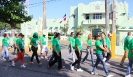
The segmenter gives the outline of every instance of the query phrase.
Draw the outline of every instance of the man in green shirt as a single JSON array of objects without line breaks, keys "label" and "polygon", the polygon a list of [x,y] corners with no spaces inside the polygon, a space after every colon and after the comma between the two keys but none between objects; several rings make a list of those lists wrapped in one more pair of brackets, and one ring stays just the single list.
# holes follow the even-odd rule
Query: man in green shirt
[{"label": "man in green shirt", "polygon": [[15,36],[13,40],[14,44],[14,54],[16,54],[16,49],[17,51],[16,45],[16,41],[18,38],[18,34],[15,34]]},{"label": "man in green shirt", "polygon": [[126,76],[124,77],[131,77],[131,74],[130,76],[132,67],[133,61],[133,40],[132,38],[129,44],[129,46],[128,59],[129,61],[127,69]]},{"label": "man in green shirt", "polygon": [[26,66],[24,64],[24,56],[25,50],[24,46],[25,48],[24,39],[23,41],[24,36],[21,32],[19,35],[19,38],[16,40],[15,45],[16,43],[17,53],[17,58],[12,61],[12,66],[15,66],[15,63],[19,60],[21,60],[21,66],[22,68],[26,68]]},{"label": "man in green shirt", "polygon": [[[102,40],[101,38],[101,42],[103,46],[104,47],[108,48],[109,52],[108,53],[104,52],[103,53],[104,59],[102,60],[106,62],[106,66],[107,65],[111,65],[108,63],[107,62],[110,60],[111,56],[111,44],[110,40],[103,31],[101,34]],[[105,56],[105,54],[106,54],[106,55]]]},{"label": "man in green shirt", "polygon": [[62,71],[62,62],[61,55],[61,51],[60,38],[60,33],[56,33],[55,36],[55,38],[54,38],[52,43],[53,47],[53,54],[55,58],[53,61],[48,64],[48,69],[51,67],[58,61],[58,70],[61,71]]},{"label": "man in green shirt", "polygon": [[71,54],[73,58],[73,62],[75,62],[75,51],[74,53],[75,45],[75,41],[74,36],[75,36],[74,32],[71,32],[71,36],[69,38],[69,44],[70,42],[69,47],[69,55],[67,55],[67,59]]},{"label": "man in green shirt", "polygon": [[82,54],[83,46],[82,48],[83,44],[81,40],[82,33],[79,32],[75,35],[77,36],[75,40],[75,52],[77,56],[78,61],[77,59],[73,64],[70,65],[71,70],[74,70],[74,67],[77,63],[77,71],[82,71],[80,72],[84,71],[80,68],[80,63]]},{"label": "man in green shirt", "polygon": [[124,45],[124,52],[125,50],[124,55],[120,63],[120,67],[121,65],[123,68],[123,64],[126,58],[128,57],[129,45],[131,38],[130,39],[131,33],[132,32],[128,32],[126,38],[125,36]]}]

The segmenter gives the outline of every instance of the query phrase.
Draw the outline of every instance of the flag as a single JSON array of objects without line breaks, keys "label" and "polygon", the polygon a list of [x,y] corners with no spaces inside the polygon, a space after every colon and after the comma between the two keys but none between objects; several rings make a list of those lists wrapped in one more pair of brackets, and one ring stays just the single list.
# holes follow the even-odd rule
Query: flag
[{"label": "flag", "polygon": [[62,23],[62,21],[59,22]]},{"label": "flag", "polygon": [[60,23],[63,23],[61,22],[66,21],[66,13],[63,17],[63,20],[60,21]]},{"label": "flag", "polygon": [[66,13],[63,18],[63,21],[66,21]]}]

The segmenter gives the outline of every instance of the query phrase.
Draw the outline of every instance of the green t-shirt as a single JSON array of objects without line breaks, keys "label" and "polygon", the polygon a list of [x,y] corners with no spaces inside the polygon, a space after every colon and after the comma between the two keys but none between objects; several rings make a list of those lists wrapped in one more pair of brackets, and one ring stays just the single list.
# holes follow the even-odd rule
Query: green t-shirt
[{"label": "green t-shirt", "polygon": [[3,38],[2,40],[3,46],[10,46],[10,39],[8,38]]},{"label": "green t-shirt", "polygon": [[16,44],[16,40],[19,38],[14,37],[13,42],[14,40],[14,44]]},{"label": "green t-shirt", "polygon": [[92,48],[92,40],[87,40],[87,44],[89,45],[89,48]]},{"label": "green t-shirt", "polygon": [[[58,38],[55,38],[54,40],[53,38],[52,45],[54,45],[52,46],[57,48],[55,49],[59,52],[61,52],[61,48],[60,41]],[[54,51],[55,53],[55,51],[53,47],[53,52]]]},{"label": "green t-shirt", "polygon": [[51,43],[53,41],[54,37],[53,35],[51,38]]},{"label": "green t-shirt", "polygon": [[124,50],[129,50],[128,47],[129,49],[129,44],[130,40],[131,40],[129,36],[126,36],[125,40],[124,41]]},{"label": "green t-shirt", "polygon": [[133,47],[133,40],[132,38],[129,44],[129,48],[128,57],[129,59],[133,59],[133,51],[132,53]]},{"label": "green t-shirt", "polygon": [[[72,36],[71,38],[70,36],[69,41],[72,45],[72,47],[75,47],[75,40]],[[69,46],[70,48],[70,45]]]},{"label": "green t-shirt", "polygon": [[[24,45],[24,40],[23,40],[19,38],[16,40],[16,43],[19,47],[22,52],[24,52],[24,47],[25,43]],[[23,50],[22,51],[22,49],[23,49]]]},{"label": "green t-shirt", "polygon": [[31,42],[33,46],[38,46],[39,42],[39,39],[37,38],[33,38],[32,37]]},{"label": "green t-shirt", "polygon": [[103,50],[99,47],[102,46],[103,46],[101,42],[98,40],[97,39],[95,43],[96,49],[96,54],[102,54]]},{"label": "green t-shirt", "polygon": [[75,50],[77,51],[78,50],[76,46],[77,45],[81,52],[82,50],[82,48],[83,44],[80,38],[77,37],[75,40]]},{"label": "green t-shirt", "polygon": [[46,38],[42,36],[38,39],[41,41],[42,45],[46,45]]},{"label": "green t-shirt", "polygon": [[[107,37],[106,37],[102,39],[101,38],[101,42],[103,45],[107,45],[107,46],[110,50],[111,46],[111,42],[109,38]],[[105,39],[106,43],[104,43],[104,39]]]}]

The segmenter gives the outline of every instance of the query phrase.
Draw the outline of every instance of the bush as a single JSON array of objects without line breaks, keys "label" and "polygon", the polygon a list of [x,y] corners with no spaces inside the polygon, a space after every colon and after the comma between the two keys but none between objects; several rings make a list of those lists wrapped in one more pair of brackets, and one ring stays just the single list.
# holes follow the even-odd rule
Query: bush
[{"label": "bush", "polygon": [[48,36],[53,36],[55,34],[51,32],[50,33],[49,31]]},{"label": "bush", "polygon": [[52,36],[48,36],[48,40],[50,40]]}]

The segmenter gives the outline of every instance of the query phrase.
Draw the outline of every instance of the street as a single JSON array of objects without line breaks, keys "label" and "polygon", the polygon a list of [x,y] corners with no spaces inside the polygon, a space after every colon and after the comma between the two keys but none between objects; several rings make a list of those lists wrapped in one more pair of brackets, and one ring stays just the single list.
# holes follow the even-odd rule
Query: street
[{"label": "street", "polygon": [[[102,77],[106,76],[104,70],[103,71],[103,67],[100,63],[97,69],[97,73],[99,74],[98,76],[92,75],[89,73],[93,70],[92,69],[91,63],[90,58],[91,60],[90,55],[87,60],[87,62],[86,60],[84,64],[81,64],[81,68],[85,71],[81,72],[73,71],[70,70],[70,65],[72,62],[72,58],[71,58],[64,62],[64,59],[63,62],[63,66],[65,66],[65,67],[64,71],[58,71],[57,68],[57,64],[56,64],[48,70],[47,67],[48,61],[43,59],[43,60],[40,61],[43,63],[42,66],[38,66],[36,61],[34,58],[34,63],[33,65],[29,64],[30,58],[29,56],[25,55],[25,65],[28,67],[24,69],[22,68],[20,68],[20,61],[17,62],[15,67],[14,68],[11,64],[11,62],[7,62],[0,60],[0,77]],[[127,67],[122,68],[119,66],[119,62],[121,61],[115,60],[111,60],[110,63],[112,65],[108,66],[107,66],[109,70],[110,73],[116,76],[113,77],[124,77],[125,73],[126,73],[126,69]],[[64,42],[61,43],[62,47],[62,58],[65,58],[67,56],[68,52],[68,43]],[[86,47],[84,44],[83,48],[84,47],[82,58],[85,56]],[[13,52],[11,51],[10,50],[10,54],[11,60],[15,57],[11,54]],[[127,64],[127,62],[125,62],[125,67]],[[51,54],[51,50],[49,54],[49,55]],[[95,57],[94,57],[95,59],[97,58]],[[0,55],[1,57],[1,52]]]}]

